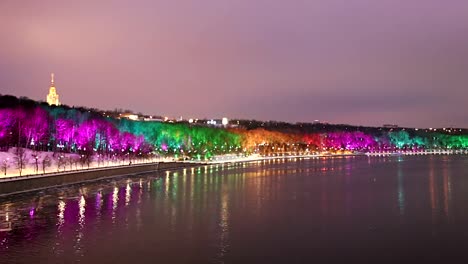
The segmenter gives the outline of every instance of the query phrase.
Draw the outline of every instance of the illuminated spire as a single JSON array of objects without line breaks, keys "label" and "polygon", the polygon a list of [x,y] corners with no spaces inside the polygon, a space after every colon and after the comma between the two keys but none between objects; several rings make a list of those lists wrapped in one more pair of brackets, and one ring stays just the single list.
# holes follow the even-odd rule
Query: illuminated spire
[{"label": "illuminated spire", "polygon": [[48,104],[51,105],[60,105],[59,96],[57,93],[54,82],[54,73],[51,73],[51,83],[49,89],[49,93],[46,98]]}]

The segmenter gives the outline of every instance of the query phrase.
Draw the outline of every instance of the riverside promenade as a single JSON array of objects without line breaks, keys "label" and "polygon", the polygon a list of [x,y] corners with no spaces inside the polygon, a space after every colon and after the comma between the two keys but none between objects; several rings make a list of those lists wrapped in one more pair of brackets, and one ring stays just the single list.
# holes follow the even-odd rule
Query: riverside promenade
[{"label": "riverside promenade", "polygon": [[287,155],[253,155],[242,157],[234,155],[216,156],[213,160],[205,162],[177,161],[164,161],[127,165],[100,167],[85,169],[42,174],[19,176],[0,178],[0,198],[9,195],[38,190],[54,187],[80,183],[90,181],[95,181],[115,177],[136,175],[145,173],[186,168],[212,164],[251,162],[274,159],[318,158],[333,157],[356,156],[378,157],[393,156],[433,155],[468,155],[468,150],[428,150],[426,151],[392,151],[370,152],[361,152],[337,154],[326,153],[303,155],[305,154]]},{"label": "riverside promenade", "polygon": [[206,163],[188,162],[154,162],[156,163],[151,163],[105,167],[87,169],[75,171],[68,171],[55,173],[32,175],[20,176],[4,178],[0,178],[0,197],[26,192],[39,190],[54,187],[80,183],[90,181],[95,181],[115,177],[128,176],[167,170],[171,170],[206,165]]}]

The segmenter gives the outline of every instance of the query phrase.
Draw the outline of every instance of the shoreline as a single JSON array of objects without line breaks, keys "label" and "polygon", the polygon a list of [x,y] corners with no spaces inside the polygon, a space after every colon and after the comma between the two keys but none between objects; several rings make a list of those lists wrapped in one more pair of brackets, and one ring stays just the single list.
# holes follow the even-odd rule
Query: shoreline
[{"label": "shoreline", "polygon": [[52,174],[40,175],[19,176],[12,178],[7,178],[0,180],[0,199],[13,195],[30,192],[38,191],[46,189],[95,181],[120,177],[158,172],[164,171],[181,169],[191,167],[195,167],[207,165],[207,163],[171,162],[157,162],[159,163],[129,165],[120,167],[104,167],[81,171],[69,171]]},{"label": "shoreline", "polygon": [[0,172],[0,183],[16,179],[21,179],[59,175],[81,172],[92,171],[99,171],[117,168],[122,168],[138,166],[142,166],[167,163],[201,164],[205,165],[238,162],[246,162],[262,160],[300,158],[340,157],[347,156],[364,156],[373,157],[396,156],[440,155],[468,155],[468,149],[462,150],[442,150],[410,151],[401,150],[397,151],[358,152],[344,151],[340,153],[336,153],[326,152],[310,154],[292,154],[286,155],[281,153],[264,155],[259,154],[255,154],[248,156],[238,156],[238,154],[229,154],[213,156],[211,160],[177,160],[170,157],[160,158],[149,160],[134,160],[134,164],[126,164],[122,161],[101,161],[101,165],[98,161],[93,161],[86,167],[81,164],[81,168],[78,168],[78,164],[57,166],[57,164],[48,165],[45,171],[40,166],[38,172],[34,168],[34,164],[30,162],[26,164],[21,177],[17,171],[11,172],[15,168],[11,163],[8,167],[8,174],[4,166]]},{"label": "shoreline", "polygon": [[305,158],[313,158],[336,157],[348,157],[353,156],[378,157],[401,156],[416,156],[439,155],[468,155],[468,150],[441,150],[439,151],[424,151],[418,152],[406,151],[384,152],[363,152],[349,153],[331,154],[333,153],[325,154],[296,155],[274,156],[260,156],[246,157],[235,159],[221,159],[213,161],[208,162],[208,164],[236,163],[237,162],[249,162],[266,160],[279,159]]},{"label": "shoreline", "polygon": [[379,157],[402,156],[452,155],[468,155],[468,151],[438,151],[416,152],[406,152],[402,151],[396,152],[389,152],[363,153],[365,152],[332,154],[333,153],[321,154],[301,155],[269,156],[253,155],[253,156],[237,158],[219,157],[215,160],[205,162],[189,161],[172,161],[145,163],[129,165],[98,167],[86,169],[65,171],[53,173],[17,176],[13,176],[5,178],[0,178],[0,198],[23,193],[43,190],[57,187],[120,177],[172,170],[211,165],[238,163],[245,163],[269,160],[286,159],[304,159],[346,157]]}]

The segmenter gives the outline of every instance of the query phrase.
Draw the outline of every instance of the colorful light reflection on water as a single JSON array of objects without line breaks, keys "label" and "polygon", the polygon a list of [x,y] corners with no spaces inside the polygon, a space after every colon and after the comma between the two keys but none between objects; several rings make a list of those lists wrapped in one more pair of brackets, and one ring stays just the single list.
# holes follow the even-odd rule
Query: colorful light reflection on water
[{"label": "colorful light reflection on water", "polygon": [[93,263],[126,263],[137,260],[141,263],[153,263],[155,259],[165,263],[210,263],[257,262],[281,263],[293,259],[304,261],[325,260],[331,262],[362,257],[391,256],[393,260],[402,260],[407,254],[429,256],[458,256],[454,252],[463,248],[468,238],[467,215],[464,202],[468,199],[468,160],[462,156],[418,156],[414,157],[344,157],[288,160],[283,159],[237,164],[220,164],[158,174],[116,179],[73,186],[13,197],[0,201],[0,223],[12,223],[12,231],[0,233],[0,263],[68,263],[72,262]]}]

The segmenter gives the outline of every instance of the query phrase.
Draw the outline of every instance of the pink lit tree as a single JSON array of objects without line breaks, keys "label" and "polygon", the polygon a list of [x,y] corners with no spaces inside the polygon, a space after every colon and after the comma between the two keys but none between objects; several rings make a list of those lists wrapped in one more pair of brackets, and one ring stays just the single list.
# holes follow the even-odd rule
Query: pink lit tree
[{"label": "pink lit tree", "polygon": [[39,107],[37,107],[29,113],[23,115],[23,118],[20,126],[22,135],[25,139],[26,147],[37,149],[37,146],[44,144],[43,140],[48,133],[48,115],[46,111]]}]

